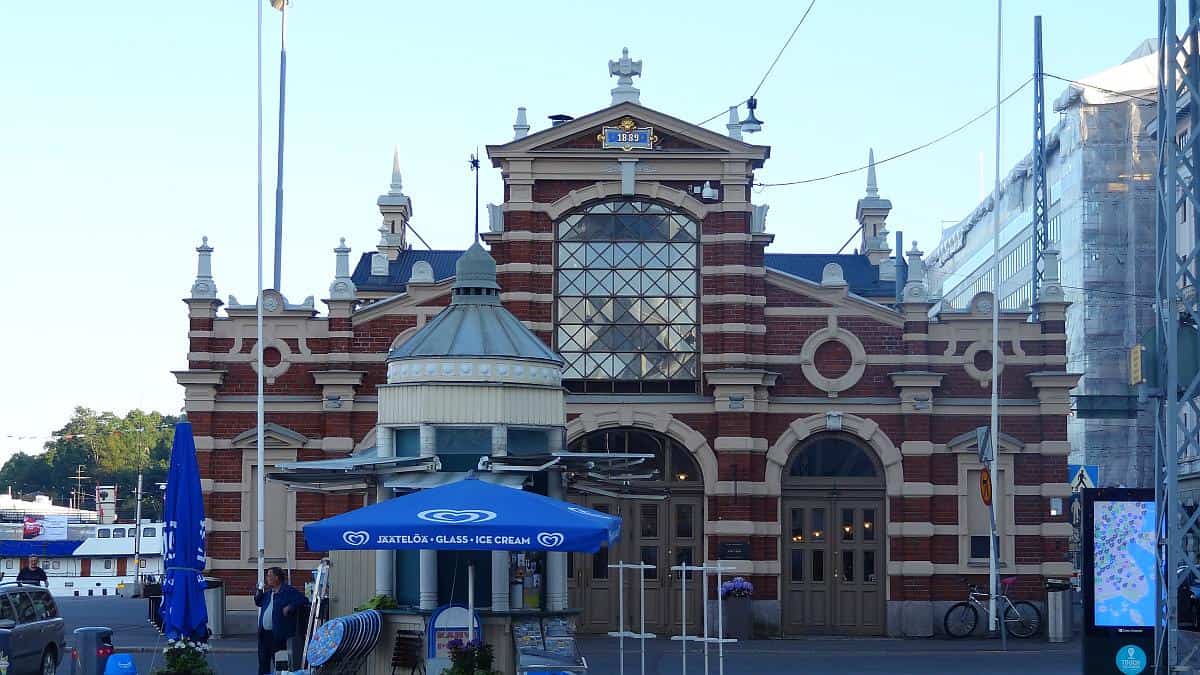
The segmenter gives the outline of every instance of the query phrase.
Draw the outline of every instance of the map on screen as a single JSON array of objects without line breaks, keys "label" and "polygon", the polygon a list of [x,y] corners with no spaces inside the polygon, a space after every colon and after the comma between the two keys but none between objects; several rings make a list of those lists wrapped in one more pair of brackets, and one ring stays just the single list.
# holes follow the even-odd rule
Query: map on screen
[{"label": "map on screen", "polygon": [[1155,528],[1156,512],[1154,502],[1112,501],[1095,501],[1094,506],[1094,572],[1092,582],[1094,586],[1095,625],[1113,627],[1149,627],[1154,625],[1155,599]]}]

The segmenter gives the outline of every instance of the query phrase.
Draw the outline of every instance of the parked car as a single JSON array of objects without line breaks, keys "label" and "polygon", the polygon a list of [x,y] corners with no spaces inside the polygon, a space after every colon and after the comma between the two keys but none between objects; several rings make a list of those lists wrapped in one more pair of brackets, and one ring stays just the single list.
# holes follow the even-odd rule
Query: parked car
[{"label": "parked car", "polygon": [[54,675],[65,652],[65,623],[50,592],[39,586],[14,582],[0,583],[0,651],[9,661],[8,674],[13,675]]}]

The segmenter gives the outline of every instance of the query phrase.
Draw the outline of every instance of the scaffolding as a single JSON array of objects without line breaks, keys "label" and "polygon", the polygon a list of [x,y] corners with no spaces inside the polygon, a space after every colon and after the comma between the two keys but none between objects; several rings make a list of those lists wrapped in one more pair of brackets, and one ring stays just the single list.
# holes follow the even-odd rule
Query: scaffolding
[{"label": "scaffolding", "polygon": [[1189,357],[1181,349],[1200,349],[1200,341],[1181,345],[1180,330],[1191,330],[1200,323],[1200,305],[1196,292],[1196,261],[1200,251],[1200,239],[1194,217],[1188,223],[1187,214],[1200,212],[1200,186],[1194,166],[1200,155],[1195,127],[1200,117],[1200,66],[1197,31],[1200,20],[1200,1],[1189,0],[1184,35],[1177,35],[1177,0],[1158,0],[1158,95],[1157,138],[1159,162],[1156,174],[1156,311],[1157,333],[1155,348],[1160,388],[1150,394],[1155,398],[1155,485],[1158,508],[1158,598],[1155,631],[1155,661],[1157,672],[1194,672],[1200,663],[1200,649],[1183,641],[1178,628],[1177,588],[1189,573],[1200,575],[1194,556],[1184,554],[1183,543],[1200,535],[1197,523],[1200,511],[1191,511],[1183,505],[1179,489],[1180,462],[1195,456],[1200,444],[1200,371],[1181,372],[1181,364]]}]

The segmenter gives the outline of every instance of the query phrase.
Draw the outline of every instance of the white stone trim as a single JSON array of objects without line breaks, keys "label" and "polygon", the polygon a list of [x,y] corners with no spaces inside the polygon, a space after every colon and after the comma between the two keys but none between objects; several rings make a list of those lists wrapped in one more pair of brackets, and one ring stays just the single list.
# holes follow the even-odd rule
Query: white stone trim
[{"label": "white stone trim", "polygon": [[700,269],[701,275],[706,276],[735,275],[740,275],[756,277],[766,277],[766,271],[764,267],[758,267],[734,264],[727,265],[703,266]]},{"label": "white stone trim", "polygon": [[[854,386],[862,378],[867,362],[866,351],[860,340],[851,332],[839,327],[836,317],[830,316],[826,327],[813,332],[805,340],[800,350],[800,363],[806,379],[820,390],[826,391],[831,398],[836,397],[838,393]],[[847,348],[851,357],[851,364],[845,373],[836,377],[826,377],[819,370],[815,362],[815,353],[825,342],[839,342]]]},{"label": "white stone trim", "polygon": [[[586,434],[599,429],[626,426],[652,430],[667,435],[680,443],[691,453],[699,466],[703,479],[706,495],[718,494],[717,489],[718,466],[716,456],[703,434],[665,412],[659,411],[645,411],[629,407],[585,412],[566,424],[566,435],[568,443]],[[746,490],[739,490],[739,494],[747,494]]]},{"label": "white stone trim", "polygon": [[928,538],[935,535],[937,526],[931,523],[925,522],[904,522],[900,523],[887,523],[887,537],[901,537]]},{"label": "white stone trim", "polygon": [[[843,412],[841,416],[841,431],[857,437],[875,452],[884,470],[888,496],[900,495],[903,485],[902,454],[873,420]],[[771,447],[767,454],[766,485],[775,494],[780,494],[784,469],[791,454],[802,441],[827,429],[827,414],[822,413],[794,420]]]},{"label": "white stone trim", "polygon": [[766,306],[766,297],[753,295],[736,294],[702,294],[700,300],[703,305],[730,304],[741,305],[753,305]]},{"label": "white stone trim", "polygon": [[776,576],[781,574],[781,563],[777,561],[731,560],[708,560],[705,565],[714,566],[731,567],[735,569],[723,573],[723,578],[735,576],[757,575],[766,576]]},{"label": "white stone trim", "polygon": [[733,323],[710,323],[701,325],[701,333],[732,333],[737,334],[741,333],[752,334],[765,335],[767,331],[765,324]]},{"label": "white stone trim", "polygon": [[782,531],[781,524],[777,521],[766,522],[762,521],[750,521],[718,520],[706,522],[704,530],[706,535],[715,536],[780,536]]},{"label": "white stone trim", "polygon": [[501,292],[499,297],[502,302],[523,302],[552,303],[554,300],[554,294],[536,293],[521,291]]},{"label": "white stone trim", "polygon": [[520,273],[553,274],[554,270],[554,265],[550,264],[536,264],[520,262],[514,262],[497,265],[497,274],[510,273]]},{"label": "white stone trim", "polygon": [[739,452],[767,452],[769,444],[766,438],[722,436],[714,439],[713,444],[714,449],[719,452],[730,451]]},{"label": "white stone trim", "polygon": [[470,382],[494,384],[510,384],[523,386],[560,387],[562,378],[561,369],[554,364],[517,359],[431,357],[416,359],[405,359],[393,361],[388,364],[387,377],[389,384],[412,384],[438,382],[461,384]]},{"label": "white stone trim", "polygon": [[[982,387],[990,386],[992,374],[990,370],[982,371],[974,366],[974,356],[981,351],[991,352],[992,348],[991,342],[975,341],[970,344],[961,358],[964,368],[969,376],[978,381]],[[997,375],[1002,375],[1005,365],[1008,359],[1001,348],[997,362]],[[1018,343],[1015,339],[1012,343],[1017,357],[1025,357],[1024,353],[1017,347]],[[1035,363],[1044,363],[1044,357],[1036,357]]]}]

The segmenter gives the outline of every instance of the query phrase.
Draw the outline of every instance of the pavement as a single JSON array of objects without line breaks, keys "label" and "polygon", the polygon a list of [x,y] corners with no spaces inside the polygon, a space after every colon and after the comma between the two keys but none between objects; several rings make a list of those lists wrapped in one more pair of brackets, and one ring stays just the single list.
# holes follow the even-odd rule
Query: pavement
[{"label": "pavement", "polygon": [[[797,639],[757,640],[725,646],[724,675],[770,675],[786,673],[845,675],[928,675],[938,673],[969,673],[973,675],[1068,675],[1082,673],[1079,640],[1062,644],[1049,644],[1041,639],[1009,641],[1009,651],[1001,651],[999,640],[967,640],[810,637]],[[66,620],[69,645],[73,629],[83,626],[107,626],[114,629],[114,643],[118,651],[133,653],[140,674],[146,675],[162,664],[161,653],[165,641],[147,620],[147,601],[115,597],[71,598],[58,599],[60,610]],[[689,644],[685,672],[680,643],[667,640],[647,640],[646,675],[721,674],[717,646],[709,645],[709,668],[705,670],[703,645]],[[624,671],[616,638],[582,637],[578,642],[593,675],[641,674],[639,643],[626,639]],[[210,661],[218,675],[253,675],[256,663],[256,646],[253,636],[243,635],[214,639]],[[70,664],[63,663],[58,675],[71,675]]]}]

